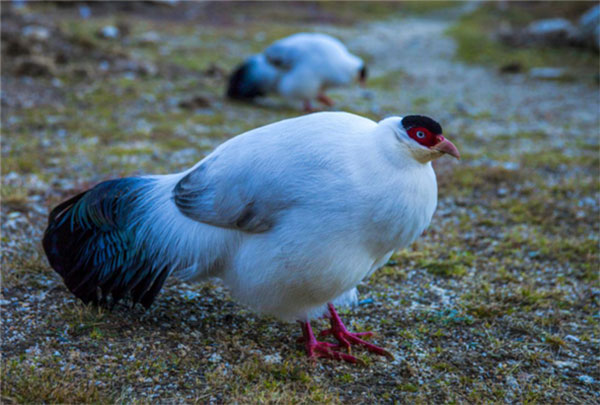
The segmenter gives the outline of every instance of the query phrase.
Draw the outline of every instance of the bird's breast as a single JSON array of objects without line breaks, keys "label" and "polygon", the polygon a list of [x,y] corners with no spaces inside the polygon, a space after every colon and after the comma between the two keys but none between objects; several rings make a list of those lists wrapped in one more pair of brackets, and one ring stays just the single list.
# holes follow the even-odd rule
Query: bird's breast
[{"label": "bird's breast", "polygon": [[426,229],[430,222],[437,204],[437,184],[433,170],[424,170],[414,175],[404,177],[390,181],[387,187],[374,191],[369,197],[373,202],[373,208],[365,219],[365,228],[370,230],[365,233],[367,240],[367,244],[375,257],[380,257],[390,251],[397,250],[410,244]]}]

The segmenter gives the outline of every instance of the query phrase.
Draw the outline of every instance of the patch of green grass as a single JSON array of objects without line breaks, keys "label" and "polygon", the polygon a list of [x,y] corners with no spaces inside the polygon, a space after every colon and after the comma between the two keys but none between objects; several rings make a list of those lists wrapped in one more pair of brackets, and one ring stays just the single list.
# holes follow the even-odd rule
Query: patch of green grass
[{"label": "patch of green grass", "polygon": [[17,187],[9,185],[3,184],[0,188],[0,199],[3,205],[12,211],[19,211],[23,212],[27,211],[28,197],[27,190],[23,187]]},{"label": "patch of green grass", "polygon": [[565,153],[564,149],[560,149],[545,149],[538,151],[524,153],[520,155],[520,159],[522,167],[549,169],[557,170],[562,165],[570,167],[577,166],[584,166],[592,168],[596,168],[600,166],[600,156],[596,153],[581,153],[577,158]]},{"label": "patch of green grass", "polygon": [[495,190],[500,184],[514,184],[522,181],[522,172],[515,170],[509,170],[502,167],[496,167],[460,165],[454,168],[452,172],[448,174],[443,174],[438,177],[439,181],[440,194],[451,194],[461,196],[466,196],[471,195],[475,189],[482,191],[486,191]]},{"label": "patch of green grass", "polygon": [[405,383],[404,384],[400,384],[397,388],[401,391],[414,393],[419,391],[419,387],[417,385],[410,383]]},{"label": "patch of green grass", "polygon": [[3,362],[2,372],[2,397],[4,403],[110,403],[116,400],[113,396],[101,391],[95,383],[93,375],[83,379],[78,375],[70,371],[62,371],[58,363],[32,365],[23,363],[18,358]]},{"label": "patch of green grass", "polygon": [[332,394],[308,373],[301,368],[286,361],[280,364],[269,364],[261,362],[257,358],[253,357],[234,366],[231,372],[225,372],[222,366],[218,366],[211,372],[205,373],[208,384],[222,391],[224,389],[229,399],[241,403],[320,403],[324,402],[331,403],[338,403],[339,399]]},{"label": "patch of green grass", "polygon": [[368,79],[369,88],[378,89],[392,90],[398,88],[403,81],[406,77],[406,73],[402,70],[394,70],[381,75],[373,77]]},{"label": "patch of green grass", "polygon": [[454,251],[450,251],[447,257],[441,257],[438,259],[433,260],[427,259],[422,259],[418,261],[418,266],[426,269],[430,273],[434,275],[446,278],[461,278],[467,273],[467,269],[473,264],[473,255],[467,251],[456,252]]},{"label": "patch of green grass", "polygon": [[430,101],[429,97],[420,96],[412,99],[412,105],[415,110],[418,110],[424,108]]}]

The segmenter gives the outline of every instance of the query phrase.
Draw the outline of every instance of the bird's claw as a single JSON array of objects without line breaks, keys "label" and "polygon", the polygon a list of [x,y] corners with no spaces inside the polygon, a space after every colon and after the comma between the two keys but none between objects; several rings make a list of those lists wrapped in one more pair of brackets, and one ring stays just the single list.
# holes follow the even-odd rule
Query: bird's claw
[{"label": "bird's claw", "polygon": [[322,331],[320,336],[333,335],[343,348],[344,346],[349,352],[352,345],[358,345],[363,347],[373,353],[384,356],[390,360],[394,360],[394,356],[388,351],[362,339],[359,337],[369,337],[374,335],[374,333],[369,331],[365,332],[356,332],[358,333],[349,332],[344,325],[332,304],[328,304],[329,310],[331,317],[331,327]]},{"label": "bird's claw", "polygon": [[327,342],[320,342],[318,341],[307,350],[309,351],[308,356],[310,358],[327,358],[335,360],[341,360],[354,364],[366,365],[364,361],[350,354],[347,354],[333,350],[330,350],[334,347],[339,347],[339,345],[332,344]]},{"label": "bird's claw", "polygon": [[384,356],[391,360],[394,360],[394,356],[388,351],[364,340],[359,338],[362,336],[373,336],[373,332],[367,332],[353,333],[346,330],[341,330],[337,328],[330,328],[321,332],[320,335],[323,336],[331,334],[340,342],[339,346],[347,349],[350,354],[351,350],[351,345],[358,345],[363,347],[373,353]]}]

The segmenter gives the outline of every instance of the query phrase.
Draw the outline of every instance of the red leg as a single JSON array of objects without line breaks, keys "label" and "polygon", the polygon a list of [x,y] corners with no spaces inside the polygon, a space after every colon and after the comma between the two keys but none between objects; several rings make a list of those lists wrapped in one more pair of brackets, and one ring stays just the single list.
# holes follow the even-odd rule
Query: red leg
[{"label": "red leg", "polygon": [[305,100],[304,103],[304,111],[308,113],[314,112],[316,110],[314,109],[313,109],[312,105],[310,101],[311,100]]},{"label": "red leg", "polygon": [[338,352],[332,349],[339,347],[339,345],[330,343],[317,341],[311,328],[310,322],[300,322],[303,333],[303,337],[302,340],[305,344],[306,351],[309,358],[318,358],[320,357],[346,361],[352,363],[363,363],[360,359],[348,354]]},{"label": "red leg", "polygon": [[334,105],[335,104],[333,100],[323,93],[321,93],[317,96],[317,100],[323,104],[330,107]]},{"label": "red leg", "polygon": [[352,345],[359,345],[365,347],[368,351],[385,356],[392,360],[394,359],[393,355],[386,350],[363,340],[358,337],[363,336],[373,336],[372,332],[353,333],[348,331],[331,303],[327,303],[331,317],[331,328],[321,332],[320,335],[323,336],[331,334],[340,342],[340,345],[346,348],[350,351]]}]

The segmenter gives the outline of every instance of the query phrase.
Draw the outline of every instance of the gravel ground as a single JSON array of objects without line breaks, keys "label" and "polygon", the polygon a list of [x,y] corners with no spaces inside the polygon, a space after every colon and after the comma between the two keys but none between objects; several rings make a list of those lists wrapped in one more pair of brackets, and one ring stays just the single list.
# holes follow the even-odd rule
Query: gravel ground
[{"label": "gravel ground", "polygon": [[[460,44],[447,34],[478,6],[459,3],[423,10],[414,5],[382,4],[366,9],[364,4],[249,4],[225,5],[184,3],[179,5],[119,4],[84,5],[93,17],[82,20],[83,6],[39,4],[16,10],[2,7],[2,290],[2,403],[60,402],[342,403],[515,403],[600,403],[598,254],[600,93],[593,74],[598,62],[570,81],[535,80],[527,71],[508,75],[499,73],[498,66],[466,64],[456,57]],[[373,330],[375,341],[395,354],[394,362],[357,352],[367,365],[361,367],[329,361],[308,362],[296,338],[299,327],[258,316],[232,301],[218,281],[191,286],[171,279],[149,311],[122,305],[110,311],[77,303],[45,261],[40,242],[49,209],[64,198],[107,178],[145,173],[168,173],[188,167],[226,139],[249,129],[301,113],[297,106],[273,97],[255,106],[230,102],[222,98],[227,72],[244,57],[282,35],[303,30],[333,33],[369,62],[372,74],[367,89],[351,88],[331,92],[337,108],[376,118],[416,112],[437,118],[464,158],[458,163],[445,158],[435,163],[440,187],[438,208],[428,232],[359,287],[361,304],[343,313],[344,320],[356,330]],[[110,24],[120,29],[117,38],[103,38],[99,31]]]}]

